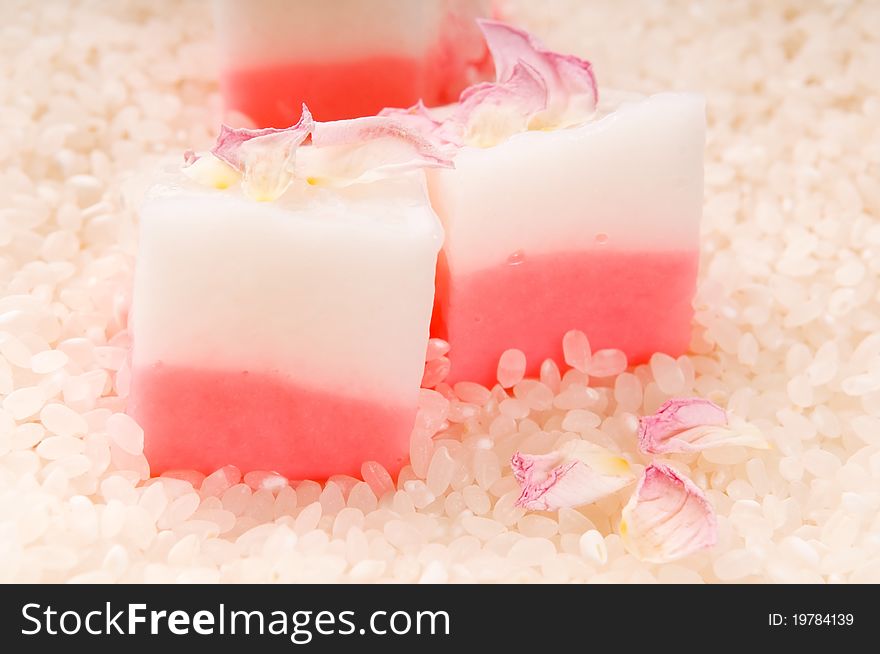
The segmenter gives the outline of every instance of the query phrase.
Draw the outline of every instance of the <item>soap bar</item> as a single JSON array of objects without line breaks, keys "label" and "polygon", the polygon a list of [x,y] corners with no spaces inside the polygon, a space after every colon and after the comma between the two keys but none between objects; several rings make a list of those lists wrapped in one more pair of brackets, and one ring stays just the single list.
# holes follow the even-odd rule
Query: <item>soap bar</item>
[{"label": "soap bar", "polygon": [[447,233],[438,270],[434,334],[450,342],[451,380],[493,381],[499,355],[510,347],[524,351],[532,375],[545,358],[563,361],[562,336],[573,328],[585,332],[593,348],[623,349],[631,363],[646,361],[654,351],[681,355],[688,347],[699,254],[698,243],[702,201],[702,164],[704,133],[704,102],[699,95],[673,93],[620,102],[605,115],[568,129],[522,132],[490,148],[462,147],[454,158],[455,169],[429,171],[430,194]]},{"label": "soap bar", "polygon": [[687,93],[665,93],[648,97],[616,91],[600,97],[590,63],[578,57],[549,50],[532,35],[501,22],[481,20],[480,25],[494,61],[496,80],[468,87],[456,103],[440,112],[420,106],[383,111],[417,128],[450,152],[455,168],[427,170],[431,199],[447,234],[438,266],[432,335],[449,342],[451,369],[448,380],[493,383],[500,354],[513,347],[524,352],[533,376],[547,357],[563,362],[562,337],[572,329],[585,333],[593,349],[621,349],[632,364],[645,361],[655,352],[680,355],[688,346],[697,271],[705,122],[703,97]]},{"label": "soap bar", "polygon": [[[417,407],[433,299],[436,258],[442,241],[442,229],[429,204],[422,171],[407,172],[363,184],[322,187],[292,179],[292,186],[272,201],[256,202],[242,191],[239,182],[223,190],[199,184],[178,171],[168,171],[151,190],[140,211],[140,231],[131,320],[133,334],[132,379],[128,410],[145,430],[145,453],[153,473],[182,468],[207,472],[232,463],[243,470],[274,470],[292,479],[322,479],[334,474],[356,474],[365,460],[378,461],[394,475],[405,462]],[[311,146],[299,150],[304,161]],[[223,187],[230,181],[215,175]]]},{"label": "soap bar", "polygon": [[406,106],[421,99],[430,106],[455,100],[462,88],[492,72],[492,65],[473,18],[489,12],[489,0],[334,0],[325,3],[306,0],[214,0],[215,18],[220,50],[220,81],[226,108],[244,115],[257,127],[284,127],[297,121],[301,103],[305,102],[320,121],[376,114],[384,106]]}]

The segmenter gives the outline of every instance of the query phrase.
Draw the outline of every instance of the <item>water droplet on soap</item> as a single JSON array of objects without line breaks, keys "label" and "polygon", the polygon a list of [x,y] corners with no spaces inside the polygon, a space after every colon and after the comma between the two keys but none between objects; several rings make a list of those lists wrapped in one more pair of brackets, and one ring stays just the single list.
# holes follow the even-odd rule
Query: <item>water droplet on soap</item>
[{"label": "water droplet on soap", "polygon": [[596,243],[600,245],[604,245],[608,243],[609,238],[607,234],[603,232],[595,234],[595,239]]},{"label": "water droplet on soap", "polygon": [[509,256],[507,261],[508,265],[515,266],[522,264],[525,260],[525,253],[521,250],[517,250]]}]

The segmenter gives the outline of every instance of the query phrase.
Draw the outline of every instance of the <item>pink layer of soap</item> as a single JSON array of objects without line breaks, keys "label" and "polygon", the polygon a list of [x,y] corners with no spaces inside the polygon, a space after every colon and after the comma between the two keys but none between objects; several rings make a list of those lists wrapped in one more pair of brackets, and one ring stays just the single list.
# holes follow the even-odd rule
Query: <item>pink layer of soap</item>
[{"label": "pink layer of soap", "polygon": [[[299,118],[302,104],[306,104],[316,119],[326,121],[373,115],[386,107],[408,107],[421,100],[430,107],[454,102],[465,87],[493,72],[493,63],[478,34],[469,35],[474,25],[461,26],[453,24],[449,31],[458,37],[441,39],[421,57],[378,55],[357,59],[334,61],[292,61],[245,68],[232,67],[221,72],[220,81],[226,108],[240,112],[247,116],[259,127],[286,127],[296,123]],[[476,51],[465,57],[460,50],[464,47],[474,48],[472,43],[463,43],[471,35],[479,42]]]},{"label": "pink layer of soap", "polygon": [[260,127],[286,127],[296,123],[299,117],[302,103],[306,104],[316,119],[327,121],[374,114],[386,106],[408,106],[418,100],[421,90],[422,62],[412,58],[381,56],[349,61],[331,62],[304,62],[277,64],[256,68],[225,71],[221,76],[221,86],[227,108],[244,113]]},{"label": "pink layer of soap", "polygon": [[395,476],[408,457],[409,438],[414,424],[416,406],[395,406],[385,400],[380,402],[355,400],[335,394],[317,391],[292,383],[277,375],[171,367],[160,365],[133,369],[128,411],[145,430],[145,453],[154,476],[169,469],[193,469],[208,473],[230,463],[244,471],[273,470],[291,479],[322,479],[334,474],[358,475],[363,461],[376,460]]},{"label": "pink layer of soap", "polygon": [[529,375],[537,375],[541,362],[548,357],[562,363],[562,337],[567,330],[579,329],[587,333],[593,349],[618,348],[625,352],[631,364],[646,361],[655,351],[678,355],[687,350],[698,263],[698,251],[634,251],[596,250],[529,257],[527,253],[513,258],[510,263],[460,276],[440,262],[432,334],[450,342],[452,367],[448,381],[470,380],[490,385],[494,383],[498,359],[504,350],[515,347],[526,353]]}]

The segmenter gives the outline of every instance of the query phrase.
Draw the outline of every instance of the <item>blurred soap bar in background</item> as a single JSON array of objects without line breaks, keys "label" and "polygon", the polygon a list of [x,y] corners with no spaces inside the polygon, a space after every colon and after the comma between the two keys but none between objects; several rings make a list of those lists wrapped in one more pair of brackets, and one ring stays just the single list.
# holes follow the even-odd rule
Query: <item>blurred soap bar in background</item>
[{"label": "blurred soap bar in background", "polygon": [[220,80],[228,122],[257,127],[285,127],[298,121],[302,102],[307,104],[315,118],[323,121],[370,115],[387,106],[408,106],[421,99],[430,107],[454,101],[463,88],[492,74],[492,62],[474,19],[490,14],[491,0],[336,0],[320,2],[309,0],[214,0],[214,12],[220,52]]}]

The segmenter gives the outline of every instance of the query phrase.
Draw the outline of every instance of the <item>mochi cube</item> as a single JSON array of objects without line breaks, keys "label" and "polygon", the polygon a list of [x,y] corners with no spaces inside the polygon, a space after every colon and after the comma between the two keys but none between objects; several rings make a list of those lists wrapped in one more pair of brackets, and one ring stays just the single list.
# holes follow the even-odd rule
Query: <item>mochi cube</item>
[{"label": "mochi cube", "polygon": [[154,474],[180,467],[208,472],[231,463],[244,470],[274,470],[292,479],[322,479],[334,474],[356,474],[365,460],[376,460],[394,474],[405,462],[417,407],[433,298],[436,259],[443,232],[427,200],[423,174],[416,172],[368,184],[337,188],[304,187],[273,202],[255,202],[236,191],[201,187],[178,173],[153,189],[141,210],[140,238],[131,318],[134,341],[129,412],[145,429],[145,452]]},{"label": "mochi cube", "polygon": [[699,254],[698,249],[703,186],[704,102],[699,94],[667,93],[646,97],[610,93],[593,118],[576,126],[550,131],[524,131],[488,148],[461,146],[454,159],[455,170],[427,170],[432,202],[444,226],[446,238],[439,261],[433,334],[450,342],[451,379],[492,383],[500,354],[510,347],[524,351],[532,375],[545,358],[562,361],[562,336],[574,328],[586,333],[593,348],[620,348],[632,363],[646,361],[654,351],[680,355],[688,347]]},{"label": "mochi cube", "polygon": [[308,0],[214,0],[215,17],[220,49],[220,82],[227,109],[239,112],[259,127],[283,127],[294,123],[299,116],[301,103],[305,102],[320,121],[375,114],[383,107],[409,105],[420,99],[431,105],[453,101],[464,87],[492,72],[492,65],[473,18],[489,13],[489,0],[333,0],[327,3]]}]

